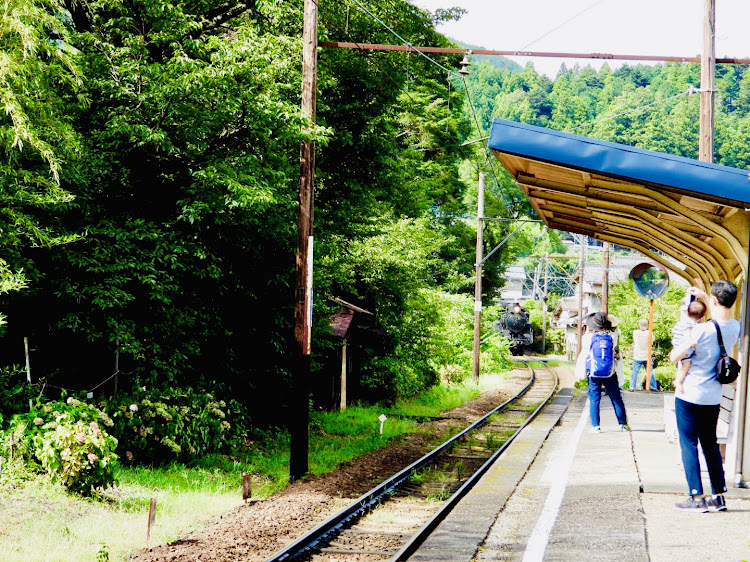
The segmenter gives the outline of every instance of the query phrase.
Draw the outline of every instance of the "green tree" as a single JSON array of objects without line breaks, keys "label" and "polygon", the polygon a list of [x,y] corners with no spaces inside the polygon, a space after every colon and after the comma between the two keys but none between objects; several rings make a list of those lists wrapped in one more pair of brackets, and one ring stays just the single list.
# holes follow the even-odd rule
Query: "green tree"
[{"label": "green tree", "polygon": [[0,163],[0,240],[4,249],[0,265],[0,292],[23,288],[28,280],[22,270],[32,265],[20,255],[29,246],[52,246],[70,242],[74,238],[50,228],[50,217],[71,200],[71,195],[60,187],[61,177],[73,172],[62,168],[62,161],[75,158],[78,148],[77,139],[66,111],[66,98],[80,95],[80,74],[76,61],[76,51],[69,45],[67,24],[61,16],[62,3],[55,0],[9,0],[0,14],[0,95],[4,111],[0,121],[0,143],[5,157]]}]

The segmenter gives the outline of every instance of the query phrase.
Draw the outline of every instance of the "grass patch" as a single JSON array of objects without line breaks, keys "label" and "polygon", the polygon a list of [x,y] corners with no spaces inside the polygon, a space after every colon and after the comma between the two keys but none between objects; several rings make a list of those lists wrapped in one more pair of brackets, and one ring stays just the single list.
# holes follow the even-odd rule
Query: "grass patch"
[{"label": "grass patch", "polygon": [[0,520],[3,530],[0,534],[0,550],[3,561],[58,560],[94,561],[103,558],[105,551],[109,560],[125,560],[130,553],[144,547],[150,498],[155,497],[158,503],[157,514],[151,540],[152,545],[170,542],[184,534],[201,527],[211,520],[241,504],[240,474],[174,465],[166,468],[150,469],[120,469],[117,474],[120,484],[100,499],[85,499],[66,493],[63,487],[52,483],[44,476],[34,477],[20,485],[4,487],[0,493]]},{"label": "grass patch", "polygon": [[[116,475],[120,485],[111,489],[102,498],[87,499],[72,495],[43,476],[8,479],[8,469],[0,480],[0,549],[3,562],[38,560],[115,561],[126,560],[129,554],[144,547],[150,498],[157,498],[157,514],[151,540],[151,546],[171,542],[242,504],[241,473],[252,473],[252,499],[264,499],[288,485],[290,435],[285,431],[259,432],[251,434],[247,447],[230,457],[213,455],[200,458],[191,466],[175,464],[160,468],[120,467]],[[471,383],[458,386],[437,387],[411,400],[400,401],[392,406],[373,406],[355,405],[343,412],[315,412],[311,413],[309,463],[311,473],[318,474],[333,470],[341,463],[386,445],[391,438],[420,429],[414,417],[439,415],[443,411],[457,406],[500,384],[505,378],[501,375],[484,375],[478,386]],[[381,436],[378,417],[382,414],[387,416]]]}]

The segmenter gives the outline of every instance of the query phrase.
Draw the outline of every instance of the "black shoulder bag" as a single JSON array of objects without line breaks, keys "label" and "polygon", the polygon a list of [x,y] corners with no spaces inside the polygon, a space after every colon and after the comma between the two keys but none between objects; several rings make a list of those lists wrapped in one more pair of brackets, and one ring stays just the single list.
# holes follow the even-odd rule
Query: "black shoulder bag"
[{"label": "black shoulder bag", "polygon": [[738,362],[727,354],[723,344],[722,334],[718,323],[713,319],[711,320],[715,326],[717,333],[718,341],[720,349],[720,357],[715,367],[715,373],[718,381],[722,384],[730,384],[737,379],[740,369]]}]

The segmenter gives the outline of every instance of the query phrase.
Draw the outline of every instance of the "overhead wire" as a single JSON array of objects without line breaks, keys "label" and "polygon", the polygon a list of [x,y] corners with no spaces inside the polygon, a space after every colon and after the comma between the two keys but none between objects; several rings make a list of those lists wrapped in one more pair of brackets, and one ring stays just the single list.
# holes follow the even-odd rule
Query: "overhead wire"
[{"label": "overhead wire", "polygon": [[[358,0],[350,0],[400,41],[404,45],[438,67],[442,69],[451,75],[457,75],[461,76],[474,123],[479,133],[483,130],[481,126],[469,87],[464,75],[452,69],[448,68],[417,48],[393,29]],[[696,91],[691,85],[688,90],[671,97],[649,103],[616,115],[601,119],[564,130],[564,132],[568,132],[635,112],[648,107],[669,101],[681,96],[694,93]],[[578,12],[557,26],[523,47],[519,51],[524,50],[538,41],[567,24],[604,1],[598,0],[596,2]],[[495,170],[494,161],[488,147],[484,146],[485,162],[489,164],[490,172],[497,186],[502,186]],[[354,42],[360,49],[364,50],[359,44]]]},{"label": "overhead wire", "polygon": [[593,8],[605,0],[598,0],[598,1],[577,13],[571,17],[545,33],[541,36],[519,49],[517,51],[524,51],[530,46],[536,43],[545,37],[549,35],[575,19],[584,13]]},{"label": "overhead wire", "polygon": [[564,129],[563,132],[570,132],[585,127],[594,125],[598,123],[608,121],[650,107],[687,95],[691,95],[698,91],[692,85],[685,91],[663,99],[648,103],[621,113],[579,125],[575,127]]},{"label": "overhead wire", "polygon": [[[461,76],[464,86],[470,109],[478,132],[483,130],[479,122],[475,106],[471,95],[469,86],[465,79],[465,76],[457,71],[446,67],[428,55],[417,48],[410,42],[403,37],[365,6],[358,0],[349,0],[357,5],[360,9],[371,17],[412,51],[417,53],[433,64],[442,69],[451,75],[456,75]],[[485,159],[485,164],[489,165],[490,173],[499,189],[502,185],[498,177],[493,158],[487,146],[484,147]],[[500,188],[499,192],[504,202],[509,208],[511,206]],[[355,43],[361,50],[362,48],[356,41]]]}]

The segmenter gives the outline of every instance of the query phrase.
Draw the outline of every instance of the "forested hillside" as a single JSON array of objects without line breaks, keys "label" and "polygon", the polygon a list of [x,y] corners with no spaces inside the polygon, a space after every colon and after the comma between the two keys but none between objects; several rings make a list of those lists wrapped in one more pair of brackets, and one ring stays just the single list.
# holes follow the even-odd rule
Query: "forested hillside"
[{"label": "forested hillside", "polygon": [[[60,389],[94,392],[94,399],[120,393],[191,389],[240,400],[252,424],[278,423],[283,418],[293,365],[293,307],[299,173],[302,0],[105,1],[13,0],[0,20],[3,57],[2,177],[2,290],[0,310],[5,316],[0,391],[9,392],[24,381],[24,338],[29,338],[33,396],[59,397]],[[375,400],[412,394],[436,382],[441,367],[468,372],[472,306],[477,176],[488,172],[486,216],[517,219],[531,214],[530,206],[479,144],[463,144],[487,135],[492,117],[502,117],[691,157],[697,153],[698,97],[687,92],[699,83],[697,64],[563,69],[553,82],[533,71],[476,61],[466,80],[454,73],[461,57],[325,48],[319,49],[315,217],[313,383],[324,401],[343,341],[330,333],[336,297],[371,313],[350,337],[354,355],[353,398]],[[394,32],[413,45],[453,46],[434,26],[452,13],[428,14],[401,0],[367,0],[368,13],[348,2],[320,2],[320,40],[399,44]],[[744,168],[749,164],[750,74],[737,65],[717,68],[716,162]],[[560,239],[529,229],[514,236],[484,267],[484,297],[488,304],[501,286],[504,264]],[[499,221],[484,225],[487,252],[516,226]],[[502,346],[486,332],[487,365],[499,368],[504,358]]]},{"label": "forested hillside", "polygon": [[[612,71],[606,62],[598,72],[588,66],[569,69],[563,65],[554,81],[536,73],[530,63],[520,72],[501,71],[484,62],[473,68],[468,80],[470,92],[483,127],[482,134],[486,134],[494,116],[692,158],[697,158],[700,69],[698,64],[626,65]],[[716,70],[715,147],[714,162],[744,169],[750,164],[747,142],[750,123],[750,74],[743,65],[718,65]]]}]

